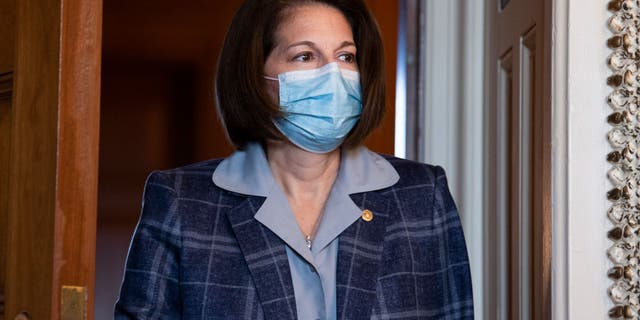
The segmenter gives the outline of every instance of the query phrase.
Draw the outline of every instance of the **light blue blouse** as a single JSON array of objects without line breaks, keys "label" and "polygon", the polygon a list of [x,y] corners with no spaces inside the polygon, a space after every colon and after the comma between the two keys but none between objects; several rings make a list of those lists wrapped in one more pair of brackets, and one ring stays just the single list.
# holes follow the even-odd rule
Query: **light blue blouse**
[{"label": "light blue blouse", "polygon": [[387,160],[363,147],[352,150],[342,151],[339,171],[327,201],[311,250],[307,246],[284,193],[273,177],[263,148],[258,143],[251,143],[242,151],[237,151],[220,163],[213,175],[213,182],[221,188],[238,193],[266,197],[265,201],[256,213],[255,218],[277,235],[285,242],[295,296],[298,319],[336,319],[336,271],[339,234],[362,216],[362,210],[350,199],[349,194],[378,190],[391,186],[399,180],[399,175]]}]

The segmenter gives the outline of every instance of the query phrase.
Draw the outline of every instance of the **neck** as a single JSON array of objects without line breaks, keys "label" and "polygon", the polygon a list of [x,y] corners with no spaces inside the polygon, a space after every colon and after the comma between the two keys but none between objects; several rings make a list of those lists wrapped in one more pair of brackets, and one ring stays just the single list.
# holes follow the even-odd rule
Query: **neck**
[{"label": "neck", "polygon": [[340,148],[325,154],[318,154],[306,151],[295,146],[288,142],[270,142],[267,147],[267,158],[275,179],[283,189],[285,193],[290,199],[311,200],[321,198],[326,198],[337,176],[340,162]]}]

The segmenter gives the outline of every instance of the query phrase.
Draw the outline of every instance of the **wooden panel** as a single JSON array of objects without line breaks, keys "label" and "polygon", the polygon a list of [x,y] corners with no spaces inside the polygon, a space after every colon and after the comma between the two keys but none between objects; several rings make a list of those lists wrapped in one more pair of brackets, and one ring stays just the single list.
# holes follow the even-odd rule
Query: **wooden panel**
[{"label": "wooden panel", "polygon": [[[493,79],[497,79],[495,60],[510,49],[514,57],[513,94],[513,109],[509,117],[511,142],[509,142],[510,165],[507,173],[509,177],[509,213],[511,221],[509,260],[511,266],[506,284],[510,289],[508,299],[491,294],[498,291],[500,275],[493,269],[486,270],[491,275],[487,291],[488,304],[493,306],[508,302],[508,315],[502,317],[489,309],[486,315],[492,319],[550,319],[550,244],[551,148],[550,131],[551,125],[550,108],[551,84],[549,80],[551,75],[551,0],[540,1],[530,0],[510,0],[502,11],[495,0],[487,0],[488,42],[487,53],[489,106],[498,103]],[[487,177],[491,187],[488,203],[489,209],[497,207],[498,196],[493,196],[497,181],[494,175],[502,169],[491,166]],[[500,250],[493,243],[488,256]],[[493,140],[489,141],[489,148],[498,139],[492,134]],[[495,155],[495,148],[489,152]]]},{"label": "wooden panel", "polygon": [[4,74],[13,71],[14,61],[14,53],[15,45],[14,47],[15,27],[15,10],[16,0],[6,0],[4,1],[0,1],[0,48],[3,48],[0,51],[0,74]]},{"label": "wooden panel", "polygon": [[542,23],[542,10],[544,6],[541,1],[531,0],[510,0],[503,11],[498,11],[495,0],[488,0],[487,10],[493,11],[493,20],[486,20],[491,22],[496,25],[493,30],[495,37],[491,40],[495,41],[494,45],[501,54],[517,43],[519,37],[525,34],[537,23]]},{"label": "wooden panel", "polygon": [[55,191],[57,117],[59,54],[59,1],[26,0],[17,2],[16,29],[16,61],[15,68],[17,76],[14,86],[15,91],[12,112],[12,138],[9,189],[8,250],[12,253],[7,256],[6,313],[9,319],[24,310],[37,319],[48,319],[51,313],[51,304],[42,298],[51,296],[52,288],[53,234]]},{"label": "wooden panel", "polygon": [[7,217],[9,164],[10,154],[11,122],[11,98],[13,86],[14,56],[15,42],[14,44],[15,26],[15,9],[16,1],[11,0],[7,1],[0,1],[0,49],[0,91],[0,320],[4,320],[4,301],[6,269],[5,258],[7,254],[6,246],[7,238]]},{"label": "wooden panel", "polygon": [[386,96],[386,115],[380,128],[374,131],[371,135],[365,142],[368,147],[374,151],[388,154],[394,154],[395,110],[396,67],[398,32],[398,26],[399,8],[398,1],[378,0],[365,0],[368,6],[375,16],[381,29],[385,50]]},{"label": "wooden panel", "polygon": [[35,319],[60,319],[60,293],[62,285],[80,285],[89,288],[88,318],[92,318],[92,304],[94,272],[95,220],[98,150],[100,33],[101,27],[101,1],[61,0],[17,0],[16,29],[16,77],[12,116],[12,129],[9,189],[8,249],[11,254],[7,256],[7,290],[6,313],[10,319],[20,311],[26,311]]},{"label": "wooden panel", "polygon": [[8,198],[9,165],[10,155],[11,127],[11,99],[13,83],[13,73],[7,73],[0,76],[0,258],[0,320],[4,319],[4,300],[6,269],[5,258],[7,254],[6,246],[7,242]]}]

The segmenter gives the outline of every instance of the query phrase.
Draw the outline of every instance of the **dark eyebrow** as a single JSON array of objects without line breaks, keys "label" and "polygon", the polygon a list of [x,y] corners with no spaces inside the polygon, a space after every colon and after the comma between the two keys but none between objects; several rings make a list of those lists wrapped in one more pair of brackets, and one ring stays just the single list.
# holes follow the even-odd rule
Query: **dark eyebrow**
[{"label": "dark eyebrow", "polygon": [[[301,41],[293,43],[286,48],[289,49],[298,46],[306,46],[314,48],[316,48],[316,47],[315,43],[311,41],[305,40],[306,41]],[[351,46],[356,46],[354,42],[349,41],[345,41],[341,43],[341,45],[335,50],[339,50],[346,47]]]},{"label": "dark eyebrow", "polygon": [[287,47],[287,49],[298,46],[307,46],[315,48],[315,43],[314,43],[310,41],[301,41],[293,43]]},{"label": "dark eyebrow", "polygon": [[345,41],[340,45],[341,46],[337,48],[337,50],[342,49],[346,47],[351,46],[356,47],[355,43],[350,41]]}]

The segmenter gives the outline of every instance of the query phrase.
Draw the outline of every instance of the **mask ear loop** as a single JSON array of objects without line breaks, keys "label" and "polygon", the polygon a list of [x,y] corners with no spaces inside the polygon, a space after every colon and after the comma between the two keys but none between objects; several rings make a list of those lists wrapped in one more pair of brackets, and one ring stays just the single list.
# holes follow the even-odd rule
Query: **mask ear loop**
[{"label": "mask ear loop", "polygon": [[262,77],[268,80],[279,81],[279,79],[274,77],[270,77],[265,75]]}]

